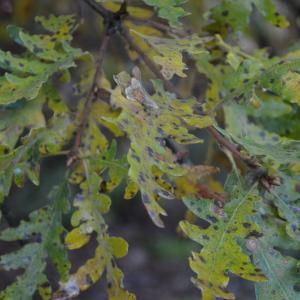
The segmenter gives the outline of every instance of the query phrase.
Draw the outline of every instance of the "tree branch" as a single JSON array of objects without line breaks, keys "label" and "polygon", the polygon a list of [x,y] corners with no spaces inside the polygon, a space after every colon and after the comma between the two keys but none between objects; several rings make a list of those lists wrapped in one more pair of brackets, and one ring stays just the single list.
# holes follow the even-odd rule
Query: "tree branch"
[{"label": "tree branch", "polygon": [[242,155],[238,149],[237,150],[236,146],[229,141],[214,128],[214,127],[211,126],[206,128],[210,135],[222,146],[227,149],[237,158],[245,163],[248,167],[253,168],[258,168],[259,166],[258,162],[251,159]]},{"label": "tree branch", "polygon": [[96,63],[96,69],[93,80],[91,88],[88,94],[82,111],[80,117],[79,125],[77,133],[75,137],[75,140],[73,148],[71,152],[71,156],[67,164],[69,166],[71,165],[74,159],[74,155],[77,156],[79,147],[80,147],[82,138],[87,121],[91,110],[92,104],[97,94],[98,88],[98,82],[101,76],[104,57],[110,39],[110,35],[108,34],[106,30],[99,49],[98,53],[98,57]]},{"label": "tree branch", "polygon": [[233,156],[237,158],[246,164],[248,168],[250,168],[252,172],[253,179],[258,182],[263,188],[270,192],[271,186],[277,186],[281,185],[281,180],[279,176],[268,175],[267,171],[258,161],[245,156],[238,150],[234,144],[229,141],[214,128],[211,126],[206,128],[212,137],[222,146],[227,149],[231,152]]}]

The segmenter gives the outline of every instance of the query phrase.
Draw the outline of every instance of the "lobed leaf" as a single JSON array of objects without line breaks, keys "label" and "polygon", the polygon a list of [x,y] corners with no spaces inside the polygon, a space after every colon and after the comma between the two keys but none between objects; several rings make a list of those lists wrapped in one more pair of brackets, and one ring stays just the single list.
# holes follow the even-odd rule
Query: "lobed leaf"
[{"label": "lobed leaf", "polygon": [[7,27],[9,32],[14,41],[27,49],[23,56],[15,56],[8,52],[0,51],[0,67],[8,72],[0,78],[0,92],[1,104],[7,105],[21,99],[32,100],[37,97],[41,88],[50,78],[56,72],[65,70],[71,67],[75,66],[74,60],[83,55],[82,51],[71,47],[69,43],[71,40],[71,29],[73,28],[75,20],[72,16],[63,16],[57,17],[51,16],[47,19],[41,16],[36,18],[51,34],[31,35],[25,32],[21,29],[14,26]]},{"label": "lobed leaf", "polygon": [[158,11],[159,18],[160,17],[165,19],[169,21],[170,26],[176,27],[176,26],[180,25],[179,18],[189,15],[189,13],[185,11],[182,7],[178,6],[183,4],[187,1],[185,0],[167,0],[163,1],[155,0],[143,0],[147,5],[154,6]]},{"label": "lobed leaf", "polygon": [[207,216],[207,209],[198,212],[203,218],[209,220],[210,224],[208,228],[204,229],[185,221],[180,221],[180,226],[187,236],[203,246],[199,253],[193,252],[189,262],[192,269],[198,276],[192,279],[193,283],[202,290],[203,300],[210,299],[215,299],[219,297],[226,299],[235,299],[234,295],[225,289],[229,282],[228,271],[245,279],[259,282],[267,280],[259,268],[253,265],[248,255],[242,249],[238,240],[246,240],[253,235],[257,235],[259,228],[248,218],[256,213],[255,206],[261,199],[256,190],[255,185],[247,189],[242,184],[237,184],[238,180],[234,175],[228,181],[227,185],[230,201],[225,207],[223,217],[216,218],[212,218],[211,213]]},{"label": "lobed leaf", "polygon": [[276,134],[270,133],[256,125],[249,122],[246,114],[240,106],[236,105],[227,105],[225,109],[226,117],[226,131],[221,131],[225,134],[228,133],[229,137],[244,147],[251,155],[262,156],[263,158],[279,165],[299,162],[300,158],[300,142],[296,140],[292,140],[280,137]]},{"label": "lobed leaf", "polygon": [[155,51],[154,53],[148,51],[148,54],[153,57],[154,62],[161,66],[161,72],[164,78],[168,80],[172,79],[175,74],[181,77],[186,77],[186,75],[183,71],[187,68],[183,61],[182,52],[186,52],[192,55],[198,55],[207,52],[201,48],[203,40],[196,35],[189,36],[184,38],[173,39],[169,39],[158,37],[146,35],[139,31],[135,31],[131,30],[132,34],[142,37],[144,41],[148,43]]},{"label": "lobed leaf", "polygon": [[127,158],[130,165],[129,174],[129,178],[140,187],[142,200],[149,214],[156,225],[163,227],[159,214],[165,215],[166,213],[157,203],[158,197],[170,198],[174,197],[171,184],[166,188],[162,187],[158,182],[160,176],[155,176],[153,173],[155,167],[167,175],[177,177],[185,174],[187,170],[176,162],[176,158],[169,149],[165,146],[165,138],[171,138],[178,143],[187,144],[202,142],[200,140],[188,132],[187,126],[192,126],[201,128],[209,126],[213,120],[207,116],[201,116],[194,113],[193,106],[197,103],[192,99],[187,99],[177,100],[175,96],[164,91],[159,81],[153,81],[156,93],[150,96],[140,83],[136,78],[131,78],[128,74],[124,72],[115,77],[118,86],[112,91],[111,98],[112,104],[122,109],[121,113],[115,121],[127,134],[131,143]]},{"label": "lobed leaf", "polygon": [[258,300],[271,299],[277,300],[282,299],[293,300],[299,298],[299,291],[296,289],[300,281],[300,277],[297,271],[298,267],[297,268],[298,263],[296,259],[288,254],[283,254],[283,250],[287,249],[291,250],[293,249],[287,247],[292,245],[295,250],[299,249],[299,243],[292,242],[286,234],[284,223],[273,216],[268,216],[257,220],[263,233],[263,237],[258,240],[253,251],[253,256],[255,264],[260,267],[268,278],[268,281],[263,283],[256,283],[255,286],[256,296]]},{"label": "lobed leaf", "polygon": [[23,299],[31,299],[38,289],[49,282],[45,274],[46,261],[49,256],[59,273],[61,279],[65,279],[67,275],[70,265],[66,252],[61,240],[61,235],[64,231],[62,224],[62,216],[68,209],[68,198],[67,200],[68,190],[65,182],[59,187],[55,187],[50,195],[53,202],[46,207],[35,211],[31,213],[29,221],[22,221],[18,227],[14,228],[8,228],[0,233],[0,239],[7,241],[28,240],[38,238],[39,242],[34,241],[25,245],[17,251],[11,253],[5,254],[0,257],[0,265],[6,270],[24,269],[23,273],[17,277],[16,281],[4,289],[0,294],[0,299],[20,299],[21,294]]},{"label": "lobed leaf", "polygon": [[[71,222],[73,229],[66,235],[65,242],[66,246],[71,250],[77,249],[82,247],[89,242],[93,233],[95,233],[97,238],[97,247],[95,251],[94,257],[88,260],[67,278],[67,280],[61,281],[59,290],[55,292],[53,299],[60,299],[74,297],[100,280],[104,272],[106,272],[108,291],[108,299],[113,300],[118,295],[122,296],[124,300],[135,299],[135,296],[124,289],[122,281],[123,276],[121,271],[115,264],[115,259],[120,258],[126,255],[128,251],[128,244],[124,239],[117,237],[113,237],[108,234],[108,229],[104,219],[104,214],[108,213],[111,203],[111,198],[102,192],[110,191],[116,187],[127,173],[127,169],[123,165],[124,161],[115,160],[116,150],[116,142],[113,142],[110,148],[105,152],[90,158],[88,157],[83,158],[82,163],[74,172],[70,178],[72,182],[80,183],[81,192],[76,195],[73,203],[76,209],[71,218]],[[106,182],[102,177],[105,170],[108,170],[108,175],[111,180]],[[81,170],[84,174],[80,174]]]},{"label": "lobed leaf", "polygon": [[272,0],[252,0],[248,1],[238,0],[222,0],[221,3],[212,8],[209,15],[209,19],[213,21],[208,27],[208,29],[214,32],[218,32],[220,28],[223,33],[227,34],[229,27],[235,32],[241,31],[242,32],[247,30],[249,21],[253,6],[254,5],[262,15],[265,19],[277,27],[281,28],[285,28],[289,26],[288,20],[278,12],[275,5]]}]

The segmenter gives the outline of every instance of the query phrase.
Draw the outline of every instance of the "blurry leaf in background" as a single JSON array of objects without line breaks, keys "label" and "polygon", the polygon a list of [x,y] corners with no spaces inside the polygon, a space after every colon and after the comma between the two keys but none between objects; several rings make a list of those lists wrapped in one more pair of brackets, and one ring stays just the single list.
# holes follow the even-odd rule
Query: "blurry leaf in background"
[{"label": "blurry leaf in background", "polygon": [[163,1],[155,0],[143,0],[147,5],[154,6],[158,11],[158,16],[169,21],[170,26],[174,26],[175,27],[180,25],[179,19],[182,17],[189,15],[189,12],[186,12],[183,8],[178,5],[181,5],[188,1],[186,0],[167,0]]}]

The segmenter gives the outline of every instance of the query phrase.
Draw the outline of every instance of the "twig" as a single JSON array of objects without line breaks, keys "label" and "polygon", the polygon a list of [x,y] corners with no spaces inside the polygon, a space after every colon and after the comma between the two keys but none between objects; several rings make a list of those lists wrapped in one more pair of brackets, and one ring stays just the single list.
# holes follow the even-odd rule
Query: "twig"
[{"label": "twig", "polygon": [[[86,123],[90,113],[93,101],[94,100],[97,93],[98,87],[97,85],[101,75],[104,57],[110,38],[110,36],[107,32],[107,29],[103,38],[101,44],[98,54],[98,58],[96,64],[96,69],[93,80],[91,88],[85,102],[84,107],[81,113],[80,118],[78,130],[76,135],[75,138],[74,146],[72,151],[72,155],[78,155],[78,150],[80,146]],[[71,156],[68,162],[68,165],[70,165],[74,159]]]},{"label": "twig", "polygon": [[81,4],[81,0],[77,0],[77,17],[79,21],[77,22],[80,24],[82,23],[83,19],[83,14]]},{"label": "twig", "polygon": [[102,71],[103,62],[105,53],[107,49],[111,36],[120,30],[121,23],[123,18],[127,15],[126,6],[126,1],[122,4],[118,12],[114,13],[107,10],[100,5],[96,3],[92,0],[83,0],[86,4],[90,6],[91,8],[102,16],[105,26],[104,35],[98,53],[98,59],[97,57],[95,72],[91,88],[88,94],[85,102],[84,107],[79,118],[80,118],[77,134],[76,134],[73,148],[70,152],[69,158],[67,164],[69,167],[78,157],[78,151],[81,145],[82,138],[87,122],[89,116],[91,111],[93,101],[97,96],[98,88],[99,90],[98,84]]},{"label": "twig", "polygon": [[211,126],[206,128],[210,135],[221,145],[225,148],[229,150],[234,156],[244,162],[248,167],[253,168],[258,168],[259,166],[258,162],[251,159],[242,155],[238,149],[237,150],[236,146],[229,141],[214,128],[214,127]]},{"label": "twig", "polygon": [[107,48],[110,37],[109,35],[105,33],[98,53],[98,58],[96,64],[96,69],[93,80],[92,86],[88,95],[86,101],[81,117],[80,126],[75,139],[75,147],[79,147],[85,124],[86,124],[87,118],[90,112],[92,103],[93,101],[98,88],[97,85],[101,75],[104,56],[105,52]]},{"label": "twig", "polygon": [[221,207],[225,206],[224,205],[228,200],[225,195],[214,191],[207,186],[209,185],[207,185],[199,183],[197,184],[198,190],[198,194],[202,197],[206,199],[214,200],[216,205],[216,206]]},{"label": "twig", "polygon": [[281,177],[273,175],[268,175],[267,169],[266,169],[257,161],[241,154],[234,144],[229,141],[217,131],[214,127],[210,126],[210,127],[206,128],[211,135],[218,143],[229,151],[234,156],[246,164],[251,170],[253,180],[258,182],[264,189],[270,192],[272,187],[281,185]]}]

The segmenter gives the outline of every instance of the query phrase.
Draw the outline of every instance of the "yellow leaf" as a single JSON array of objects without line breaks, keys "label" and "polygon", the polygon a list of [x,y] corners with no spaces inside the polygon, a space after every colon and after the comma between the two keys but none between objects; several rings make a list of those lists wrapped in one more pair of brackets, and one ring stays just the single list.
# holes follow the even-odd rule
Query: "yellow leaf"
[{"label": "yellow leaf", "polygon": [[90,259],[73,274],[70,277],[68,281],[60,284],[60,289],[55,294],[54,299],[61,299],[60,296],[61,294],[68,298],[64,299],[69,299],[74,297],[78,295],[82,291],[86,290],[92,285],[99,280],[103,273],[107,262],[105,255],[105,251],[103,247],[99,246],[96,249],[94,257]]},{"label": "yellow leaf", "polygon": [[[127,9],[127,13],[128,11],[129,15],[139,19],[148,19],[152,17],[154,13],[153,10],[151,10],[135,6],[128,6]],[[102,4],[105,8],[110,10],[114,12],[116,12],[120,9],[121,5],[121,4],[111,2],[107,2]]]},{"label": "yellow leaf", "polygon": [[148,19],[152,17],[154,13],[153,10],[150,10],[134,6],[129,6],[127,10],[128,10],[129,15],[133,16],[139,19]]},{"label": "yellow leaf", "polygon": [[295,173],[300,173],[300,163],[298,164],[294,164],[290,166],[290,170]]},{"label": "yellow leaf", "polygon": [[108,237],[107,241],[111,248],[111,252],[114,257],[119,258],[124,257],[128,252],[128,244],[123,238],[117,237]]},{"label": "yellow leaf", "polygon": [[291,100],[290,101],[299,105],[300,107],[300,95],[299,91],[300,81],[300,76],[298,73],[289,71],[283,78],[284,90],[287,95],[290,96]]},{"label": "yellow leaf", "polygon": [[100,211],[103,215],[104,214],[108,213],[110,208],[111,202],[111,200],[109,196],[105,194],[100,194],[100,200],[99,198],[101,206],[100,207]]},{"label": "yellow leaf", "polygon": [[68,248],[68,249],[72,250],[80,248],[89,242],[90,238],[88,235],[86,235],[82,234],[80,229],[81,228],[77,227],[67,234],[65,238],[65,243]]},{"label": "yellow leaf", "polygon": [[182,39],[173,39],[163,38],[155,36],[150,36],[142,33],[138,31],[131,30],[131,33],[139,36],[155,50],[156,54],[152,58],[157,64],[161,66],[161,72],[165,79],[170,80],[175,74],[181,77],[186,77],[186,75],[183,71],[187,69],[186,65],[183,61],[182,52],[185,51],[192,55],[198,55],[207,52],[201,48],[203,41],[196,35],[187,36],[186,38]]},{"label": "yellow leaf", "polygon": [[[152,49],[150,45],[146,42],[145,42],[143,38],[137,34],[134,33],[136,32],[149,36],[161,36],[162,34],[160,31],[150,26],[138,25],[136,25],[129,21],[125,21],[124,24],[130,31],[132,38],[135,42],[143,51],[146,55],[152,57],[157,54],[155,50]],[[134,60],[139,58],[139,55],[135,52],[130,49],[129,50],[129,54],[131,59]]]},{"label": "yellow leaf", "polygon": [[109,279],[113,282],[107,281],[112,284],[111,285],[111,286],[108,290],[108,292],[109,300],[134,300],[136,299],[135,295],[130,293],[126,290],[124,289],[123,284],[123,278],[124,276],[122,272],[119,268],[115,267],[113,267],[111,274],[108,274],[112,276],[108,276],[108,281]]},{"label": "yellow leaf", "polygon": [[214,118],[210,116],[202,116],[200,119],[199,116],[191,116],[189,117],[185,117],[184,119],[188,125],[198,128],[205,128],[210,126],[214,124]]},{"label": "yellow leaf", "polygon": [[139,189],[138,185],[134,182],[135,181],[129,180],[126,187],[124,195],[124,198],[127,200],[131,199],[136,195],[139,190]]}]

